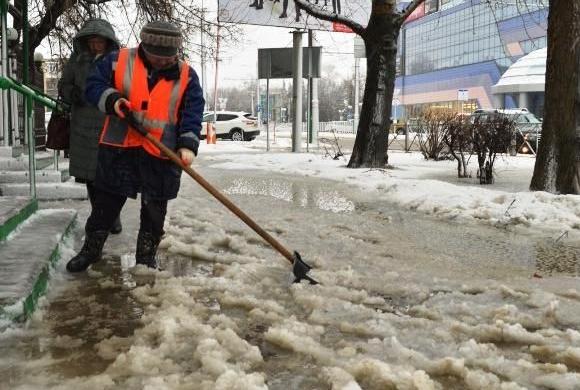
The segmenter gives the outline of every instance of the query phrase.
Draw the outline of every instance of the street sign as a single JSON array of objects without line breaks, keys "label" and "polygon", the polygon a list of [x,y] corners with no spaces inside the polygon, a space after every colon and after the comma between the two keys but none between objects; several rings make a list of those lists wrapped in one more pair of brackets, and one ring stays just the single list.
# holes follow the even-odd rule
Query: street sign
[{"label": "street sign", "polygon": [[469,99],[469,93],[468,89],[459,89],[458,92],[458,96],[457,100],[462,101],[468,101]]},{"label": "street sign", "polygon": [[[258,50],[258,79],[268,79],[293,78],[292,61],[292,54],[293,48],[264,48]],[[320,78],[321,60],[321,47],[303,47],[302,64],[302,77],[306,78],[310,77],[315,78]],[[309,75],[309,64],[311,64],[311,70]],[[311,62],[308,60],[312,56]]]}]

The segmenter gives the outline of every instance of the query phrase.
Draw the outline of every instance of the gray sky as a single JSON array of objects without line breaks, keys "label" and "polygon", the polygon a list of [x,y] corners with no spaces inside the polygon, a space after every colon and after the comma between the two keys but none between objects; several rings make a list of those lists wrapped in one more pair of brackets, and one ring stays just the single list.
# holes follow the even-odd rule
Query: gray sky
[{"label": "gray sky", "polygon": [[[257,79],[257,62],[258,48],[292,47],[292,29],[286,28],[249,25],[243,25],[244,36],[238,44],[223,44],[220,49],[220,59],[218,71],[218,83],[222,86],[232,86],[241,84],[245,81]],[[320,31],[316,31],[314,45],[323,47],[322,65],[323,73],[330,68],[334,69],[335,76],[345,78],[352,74],[354,65],[353,50],[353,34],[347,33],[332,33]],[[206,65],[208,89],[213,89],[213,83],[215,71],[215,64],[213,60]],[[192,64],[199,73],[199,59],[191,59]],[[307,34],[303,34],[303,46],[307,46]]]},{"label": "gray sky", "polygon": [[[234,44],[221,41],[220,54],[218,88],[243,84],[246,81],[255,80],[257,76],[257,48],[292,47],[292,28],[249,25],[240,25],[244,35]],[[315,39],[314,46],[323,46],[322,65],[323,77],[328,76],[328,72],[332,69],[330,77],[339,78],[351,77],[354,67],[353,48],[353,33],[346,33],[315,31]],[[122,42],[130,46],[136,44],[134,36],[138,34],[141,26],[132,26],[125,17],[120,16],[118,20],[112,20],[115,29]],[[211,57],[206,64],[207,91],[213,90],[215,69],[215,62]],[[210,1],[205,0],[203,4],[208,10],[208,20],[215,20],[217,13],[217,0]],[[200,75],[200,58],[193,57],[189,61]],[[39,49],[47,58],[51,57],[46,42]],[[303,45],[307,47],[307,34],[303,34]],[[275,87],[279,81],[275,81],[270,84]]]}]

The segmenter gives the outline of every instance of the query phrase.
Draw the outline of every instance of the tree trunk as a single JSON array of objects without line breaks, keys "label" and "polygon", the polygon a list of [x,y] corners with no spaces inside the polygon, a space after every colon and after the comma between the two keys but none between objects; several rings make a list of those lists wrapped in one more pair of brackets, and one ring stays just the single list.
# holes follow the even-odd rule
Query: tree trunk
[{"label": "tree trunk", "polygon": [[362,109],[355,142],[348,167],[352,168],[363,167],[384,167],[388,162],[387,150],[388,146],[388,133],[391,123],[391,110],[396,71],[397,40],[400,27],[392,13],[373,13],[362,37],[365,43],[367,62],[367,74]]},{"label": "tree trunk", "polygon": [[580,63],[579,59],[580,51],[580,2],[574,1],[550,0],[548,23],[548,50],[546,76],[545,107],[545,115],[542,128],[542,136],[530,189],[567,194],[574,193],[578,194],[580,189],[576,178],[580,171],[575,157],[579,151],[580,130],[579,93],[580,88],[578,75]]}]

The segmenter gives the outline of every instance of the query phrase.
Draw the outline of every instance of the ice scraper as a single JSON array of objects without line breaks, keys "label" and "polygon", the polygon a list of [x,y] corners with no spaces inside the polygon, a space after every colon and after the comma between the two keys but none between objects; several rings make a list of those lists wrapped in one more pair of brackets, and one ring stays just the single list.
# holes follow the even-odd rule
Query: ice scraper
[{"label": "ice scraper", "polygon": [[127,107],[123,107],[125,118],[130,125],[165,154],[170,160],[181,168],[191,177],[214,197],[252,229],[292,264],[292,270],[294,278],[294,283],[306,280],[313,284],[319,283],[307,274],[313,268],[302,260],[301,256],[297,251],[291,252],[259,225],[221,192],[198,173],[191,167],[184,164],[176,153],[174,152],[152,136],[142,123],[139,122]]}]

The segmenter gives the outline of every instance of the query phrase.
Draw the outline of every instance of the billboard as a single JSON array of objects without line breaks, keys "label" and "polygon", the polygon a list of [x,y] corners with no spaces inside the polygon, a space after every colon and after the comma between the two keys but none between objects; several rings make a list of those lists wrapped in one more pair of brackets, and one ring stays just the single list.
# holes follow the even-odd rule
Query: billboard
[{"label": "billboard", "polygon": [[[323,21],[308,15],[303,11],[297,12],[293,0],[218,0],[218,22],[249,24],[293,28],[301,28],[339,32],[352,32],[348,27],[340,23]],[[372,0],[316,0],[315,6],[326,12],[335,13],[348,18],[366,27],[370,16]]]}]

